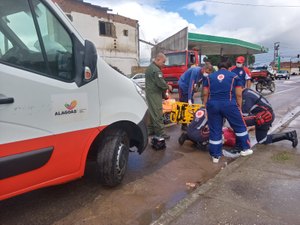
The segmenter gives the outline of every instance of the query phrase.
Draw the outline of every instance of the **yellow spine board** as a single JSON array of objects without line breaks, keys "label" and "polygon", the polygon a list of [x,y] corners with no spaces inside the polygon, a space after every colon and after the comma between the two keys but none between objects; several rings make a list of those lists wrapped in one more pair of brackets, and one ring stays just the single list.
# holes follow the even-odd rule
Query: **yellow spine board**
[{"label": "yellow spine board", "polygon": [[174,123],[188,124],[193,120],[194,114],[198,109],[204,105],[199,104],[195,104],[189,105],[188,103],[182,102],[177,102],[173,104],[172,111],[170,117],[170,121]]}]

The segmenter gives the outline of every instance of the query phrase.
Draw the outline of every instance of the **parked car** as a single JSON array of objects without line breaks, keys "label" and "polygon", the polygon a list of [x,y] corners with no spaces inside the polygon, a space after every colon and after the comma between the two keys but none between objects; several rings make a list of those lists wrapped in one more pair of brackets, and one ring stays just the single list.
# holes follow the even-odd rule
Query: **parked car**
[{"label": "parked car", "polygon": [[296,67],[290,69],[290,74],[293,75],[299,75],[300,74],[299,71],[300,73],[299,68],[294,68]]},{"label": "parked car", "polygon": [[286,70],[279,70],[275,75],[275,79],[279,79],[280,80],[282,78],[286,79],[290,79],[290,73]]},{"label": "parked car", "polygon": [[140,87],[145,88],[145,74],[143,73],[138,73],[134,75],[131,79],[140,86]]}]

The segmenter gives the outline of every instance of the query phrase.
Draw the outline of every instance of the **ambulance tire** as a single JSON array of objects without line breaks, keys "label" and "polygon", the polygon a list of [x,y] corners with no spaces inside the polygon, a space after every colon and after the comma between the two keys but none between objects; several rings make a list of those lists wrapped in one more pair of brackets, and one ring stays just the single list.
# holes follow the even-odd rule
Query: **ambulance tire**
[{"label": "ambulance tire", "polygon": [[106,135],[105,141],[98,150],[97,159],[97,171],[99,176],[99,180],[102,184],[106,186],[113,187],[121,183],[125,175],[127,168],[129,152],[129,140],[127,134],[122,130],[116,130]]}]

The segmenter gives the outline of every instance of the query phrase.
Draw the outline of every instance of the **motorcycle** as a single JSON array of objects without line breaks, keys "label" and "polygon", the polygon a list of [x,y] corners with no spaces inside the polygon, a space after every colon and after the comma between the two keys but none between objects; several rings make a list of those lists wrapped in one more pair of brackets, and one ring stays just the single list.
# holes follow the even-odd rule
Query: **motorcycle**
[{"label": "motorcycle", "polygon": [[254,82],[256,83],[255,87],[256,91],[260,93],[265,89],[270,91],[273,92],[275,91],[275,81],[274,83],[275,77],[271,75],[270,76],[264,77],[258,77],[254,78]]}]

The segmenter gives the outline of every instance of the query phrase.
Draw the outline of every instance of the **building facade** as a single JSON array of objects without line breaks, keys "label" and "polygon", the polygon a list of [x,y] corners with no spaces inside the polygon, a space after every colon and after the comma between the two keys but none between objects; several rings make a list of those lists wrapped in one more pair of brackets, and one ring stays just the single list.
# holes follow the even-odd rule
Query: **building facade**
[{"label": "building facade", "polygon": [[[292,61],[288,62],[281,62],[280,65],[280,69],[282,70],[286,70],[290,72],[291,74],[295,74],[299,75],[300,73],[300,61],[296,62],[291,62]],[[278,69],[278,65],[273,63],[272,61],[271,66],[274,67],[272,68],[276,70]]]},{"label": "building facade", "polygon": [[138,21],[116,14],[109,13],[111,9],[87,3],[82,0],[51,0],[58,4],[70,19],[78,31],[82,34],[84,38],[92,41],[95,45],[100,56],[109,64],[117,70],[125,75],[129,75],[133,66],[138,66],[139,62],[139,28]]}]

